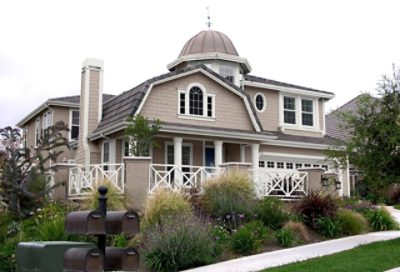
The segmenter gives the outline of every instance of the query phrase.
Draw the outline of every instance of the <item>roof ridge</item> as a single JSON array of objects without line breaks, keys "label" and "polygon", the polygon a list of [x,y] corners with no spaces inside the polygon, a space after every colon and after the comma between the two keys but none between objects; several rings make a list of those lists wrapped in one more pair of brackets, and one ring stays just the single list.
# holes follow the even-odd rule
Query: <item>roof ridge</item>
[{"label": "roof ridge", "polygon": [[327,117],[332,115],[339,110],[340,110],[351,103],[355,100],[359,98],[360,96],[365,95],[365,93],[361,93],[344,104],[340,106],[334,110],[324,116],[328,116]]}]

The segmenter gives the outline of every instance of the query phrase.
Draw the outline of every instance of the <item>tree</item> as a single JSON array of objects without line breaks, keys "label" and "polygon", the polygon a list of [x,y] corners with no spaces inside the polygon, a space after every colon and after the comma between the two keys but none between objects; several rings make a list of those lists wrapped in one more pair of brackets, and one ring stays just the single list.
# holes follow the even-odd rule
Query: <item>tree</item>
[{"label": "tree", "polygon": [[342,129],[347,129],[350,133],[349,138],[345,141],[338,144],[345,147],[330,151],[330,155],[340,158],[343,163],[346,158],[360,170],[365,177],[367,188],[371,193],[376,195],[379,190],[387,187],[391,184],[400,182],[400,73],[394,70],[393,77],[384,76],[382,80],[378,83],[378,97],[373,97],[369,94],[365,94],[360,97],[356,111],[338,112],[339,117],[343,122]]},{"label": "tree", "polygon": [[22,138],[19,129],[10,127],[0,129],[1,141],[4,147],[3,154],[3,161],[0,172],[0,196],[10,212],[16,216],[21,217],[27,217],[43,203],[46,195],[51,190],[45,176],[49,172],[50,168],[47,163],[51,160],[55,161],[62,151],[56,147],[68,145],[68,140],[62,136],[62,131],[67,131],[68,127],[62,122],[58,122],[53,126],[49,127],[43,131],[43,135],[39,140],[38,146],[32,150],[30,148],[22,146]]},{"label": "tree", "polygon": [[141,115],[139,114],[134,117],[130,116],[128,120],[129,124],[125,131],[125,135],[126,135],[129,141],[130,147],[130,152],[136,156],[149,156],[149,152],[152,147],[157,145],[154,139],[155,135],[159,132],[162,124],[161,120],[156,119],[150,124],[149,120]]}]

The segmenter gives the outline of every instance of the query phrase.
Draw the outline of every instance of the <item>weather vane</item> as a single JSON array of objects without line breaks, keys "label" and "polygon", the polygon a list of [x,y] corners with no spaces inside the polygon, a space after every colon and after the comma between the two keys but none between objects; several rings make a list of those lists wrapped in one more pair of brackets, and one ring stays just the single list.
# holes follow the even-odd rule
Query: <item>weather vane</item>
[{"label": "weather vane", "polygon": [[211,8],[207,7],[207,21],[206,26],[207,24],[209,31],[212,24],[210,18],[210,9]]}]

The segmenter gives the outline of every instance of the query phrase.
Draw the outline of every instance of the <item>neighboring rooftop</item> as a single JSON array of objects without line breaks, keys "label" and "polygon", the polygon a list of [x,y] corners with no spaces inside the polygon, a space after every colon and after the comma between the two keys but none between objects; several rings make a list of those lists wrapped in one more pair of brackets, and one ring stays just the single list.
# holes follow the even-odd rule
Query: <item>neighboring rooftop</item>
[{"label": "neighboring rooftop", "polygon": [[338,114],[341,112],[350,111],[356,111],[360,97],[362,96],[362,94],[357,96],[340,107],[325,116],[326,132],[327,135],[338,140],[344,141],[348,138],[351,131],[342,127],[343,125],[343,121],[339,118]]},{"label": "neighboring rooftop", "polygon": [[[48,99],[48,101],[55,102],[65,102],[79,104],[80,102],[80,95],[76,95],[72,96],[68,96],[53,98]],[[115,95],[107,94],[103,94],[103,104],[112,98],[116,96]]]}]

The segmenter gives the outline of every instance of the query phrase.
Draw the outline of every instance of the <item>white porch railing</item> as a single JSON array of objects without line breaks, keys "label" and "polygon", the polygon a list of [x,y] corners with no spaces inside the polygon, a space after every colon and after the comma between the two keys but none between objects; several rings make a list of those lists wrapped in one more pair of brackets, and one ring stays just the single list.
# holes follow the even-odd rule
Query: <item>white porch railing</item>
[{"label": "white porch railing", "polygon": [[180,191],[184,189],[189,189],[196,188],[200,190],[202,189],[202,186],[206,180],[217,176],[225,173],[225,168],[215,167],[195,166],[183,165],[181,166],[169,164],[150,164],[150,168],[149,193],[151,194],[159,188],[165,188],[176,191]]},{"label": "white porch railing", "polygon": [[94,189],[98,182],[102,180],[106,180],[110,181],[121,194],[124,193],[124,182],[125,170],[124,164],[97,164],[93,165],[77,165],[76,167],[70,168],[69,172],[69,176],[68,197],[83,197],[89,195]]},{"label": "white porch railing", "polygon": [[261,198],[265,196],[274,196],[284,198],[298,198],[308,194],[308,172],[300,172],[294,169],[292,170],[281,170],[259,169],[257,173],[250,172],[254,174],[255,182],[255,186],[256,192],[258,197]]}]

